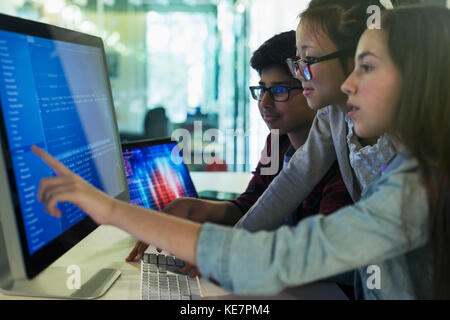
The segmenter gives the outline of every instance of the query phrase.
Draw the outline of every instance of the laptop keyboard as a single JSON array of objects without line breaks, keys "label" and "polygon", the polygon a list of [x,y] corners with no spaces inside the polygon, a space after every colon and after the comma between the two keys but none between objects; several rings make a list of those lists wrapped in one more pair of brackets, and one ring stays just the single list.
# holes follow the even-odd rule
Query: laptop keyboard
[{"label": "laptop keyboard", "polygon": [[201,299],[201,294],[198,277],[192,278],[181,273],[181,268],[185,267],[185,262],[172,256],[162,254],[150,253],[145,253],[142,258],[141,263],[141,300],[197,300]]}]

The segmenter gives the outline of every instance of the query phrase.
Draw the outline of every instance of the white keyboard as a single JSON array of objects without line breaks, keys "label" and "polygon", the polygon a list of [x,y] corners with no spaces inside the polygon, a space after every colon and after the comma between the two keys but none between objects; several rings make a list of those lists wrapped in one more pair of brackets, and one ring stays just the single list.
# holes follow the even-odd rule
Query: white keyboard
[{"label": "white keyboard", "polygon": [[185,266],[185,262],[172,256],[162,254],[150,253],[145,253],[141,261],[141,300],[199,300],[202,296],[198,277],[192,278],[181,273],[181,268]]}]

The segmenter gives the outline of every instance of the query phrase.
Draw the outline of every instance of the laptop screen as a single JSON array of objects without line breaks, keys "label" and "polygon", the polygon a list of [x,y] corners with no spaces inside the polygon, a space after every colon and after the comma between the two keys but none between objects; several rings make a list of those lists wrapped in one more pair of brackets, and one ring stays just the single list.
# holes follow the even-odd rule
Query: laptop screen
[{"label": "laptop screen", "polygon": [[176,143],[167,139],[165,140],[154,140],[126,143],[122,145],[122,149],[125,169],[130,193],[130,203],[152,209],[161,211],[173,200],[180,197],[198,197],[197,193],[190,177],[187,167],[183,161]]}]

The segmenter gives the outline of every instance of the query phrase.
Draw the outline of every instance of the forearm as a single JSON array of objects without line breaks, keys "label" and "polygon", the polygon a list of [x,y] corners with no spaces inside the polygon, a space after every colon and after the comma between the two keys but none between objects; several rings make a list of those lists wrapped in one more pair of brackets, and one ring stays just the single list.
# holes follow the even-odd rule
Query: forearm
[{"label": "forearm", "polygon": [[[396,174],[385,174],[367,191],[371,195],[351,206],[347,206],[328,216],[316,215],[302,220],[295,228],[283,227],[274,232],[250,232],[237,229],[230,230],[219,226],[205,225],[201,231],[198,246],[198,266],[203,275],[212,276],[226,289],[241,294],[272,294],[288,286],[299,285],[326,278],[372,264],[383,263],[390,259],[398,259],[387,262],[389,270],[404,263],[404,257],[397,257],[418,248],[423,248],[428,240],[428,217],[427,195],[420,183],[420,176],[415,173],[415,164],[408,164],[398,170]],[[405,221],[405,212],[409,214]]]},{"label": "forearm", "polygon": [[155,211],[136,206],[130,205],[124,202],[117,201],[114,205],[111,214],[110,224],[119,228],[127,232],[136,238],[144,242],[155,246],[173,254],[179,258],[189,263],[196,265],[196,248],[201,225],[197,223]]},{"label": "forearm", "polygon": [[207,210],[207,219],[204,221],[211,222],[219,224],[231,226],[235,224],[243,215],[243,214],[239,207],[231,202],[227,201],[211,201]]},{"label": "forearm", "polygon": [[[376,216],[378,212],[366,211],[363,207],[349,206],[330,216],[317,215],[304,219],[294,228],[282,227],[273,232],[264,231],[251,233],[241,229],[229,229],[215,225],[205,225],[201,231],[198,246],[198,266],[203,276],[215,278],[223,288],[237,294],[250,295],[273,295],[287,287],[301,285],[330,277],[375,263],[377,264],[423,246],[426,241],[426,235],[417,230],[410,238],[404,236],[402,224],[398,214],[393,223],[390,210],[386,210],[382,216]],[[372,203],[367,207],[371,208],[377,206]],[[395,214],[401,212],[397,206]],[[426,219],[418,220],[419,225]]]},{"label": "forearm", "polygon": [[164,209],[164,212],[193,221],[201,223],[208,222],[225,225],[234,225],[243,215],[243,214],[239,207],[228,201],[221,201],[198,199],[181,199],[173,202],[174,206],[169,206]]}]

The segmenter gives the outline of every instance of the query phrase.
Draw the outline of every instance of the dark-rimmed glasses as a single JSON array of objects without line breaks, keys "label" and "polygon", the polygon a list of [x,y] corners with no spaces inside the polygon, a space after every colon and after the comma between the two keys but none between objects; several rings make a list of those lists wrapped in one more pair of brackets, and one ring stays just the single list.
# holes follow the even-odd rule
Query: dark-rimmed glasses
[{"label": "dark-rimmed glasses", "polygon": [[312,58],[306,61],[300,58],[287,58],[286,61],[293,76],[298,79],[301,77],[306,80],[311,80],[312,78],[311,65],[316,63],[333,59],[353,54],[354,50],[348,49],[340,50],[324,56],[317,58]]},{"label": "dark-rimmed glasses", "polygon": [[277,86],[269,88],[268,88],[261,86],[251,86],[249,88],[251,92],[252,97],[256,100],[261,101],[266,92],[268,92],[272,100],[276,102],[285,102],[289,100],[290,96],[290,91],[293,90],[303,90],[303,87],[299,86],[295,87],[283,86]]}]

